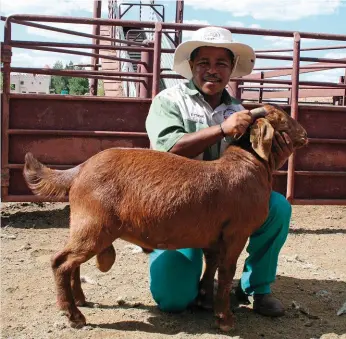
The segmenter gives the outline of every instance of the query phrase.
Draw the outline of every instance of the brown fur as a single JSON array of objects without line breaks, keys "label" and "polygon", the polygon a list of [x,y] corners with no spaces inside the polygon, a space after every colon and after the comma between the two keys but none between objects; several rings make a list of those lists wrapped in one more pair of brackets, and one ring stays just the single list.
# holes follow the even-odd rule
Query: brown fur
[{"label": "brown fur", "polygon": [[37,194],[60,196],[68,192],[71,211],[69,240],[65,248],[52,258],[52,266],[56,282],[58,306],[66,313],[72,326],[80,327],[86,324],[84,316],[76,306],[85,304],[85,299],[80,283],[79,266],[96,255],[97,264],[101,271],[109,271],[115,259],[115,252],[112,244],[118,237],[148,249],[203,248],[206,256],[206,269],[200,284],[199,302],[206,305],[212,301],[215,270],[219,269],[219,281],[214,310],[221,330],[229,330],[233,325],[233,316],[230,310],[229,295],[238,257],[248,238],[267,218],[271,188],[271,174],[276,163],[270,150],[271,144],[270,129],[287,132],[296,148],[306,144],[306,131],[279,108],[265,105],[269,115],[254,122],[252,129],[262,132],[252,132],[252,149],[249,135],[243,137],[239,146],[230,146],[219,160],[208,162],[188,159],[173,154],[144,149],[109,149],[95,155],[78,167],[65,171],[52,170],[39,163],[30,153],[26,157],[24,175],[30,188]]}]

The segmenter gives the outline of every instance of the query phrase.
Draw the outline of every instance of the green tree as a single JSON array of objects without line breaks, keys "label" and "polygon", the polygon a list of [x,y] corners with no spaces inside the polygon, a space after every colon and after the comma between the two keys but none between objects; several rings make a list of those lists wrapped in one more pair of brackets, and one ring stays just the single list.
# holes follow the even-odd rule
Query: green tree
[{"label": "green tree", "polygon": [[[60,94],[62,90],[67,89],[68,89],[68,77],[62,76],[55,76],[55,75],[51,77],[51,84],[50,88],[54,93],[59,94]],[[61,61],[57,61],[53,66],[53,69],[60,70],[64,69],[63,64]]]},{"label": "green tree", "polygon": [[[89,92],[89,82],[87,78],[74,77],[70,77],[68,81],[68,85],[69,93],[73,95],[83,95]],[[73,63],[70,61],[69,65],[66,66],[67,69],[81,70],[85,70],[84,69],[83,67],[73,66]]]},{"label": "green tree", "polygon": [[[51,91],[57,94],[60,94],[62,90],[68,90],[69,94],[76,95],[83,95],[89,92],[89,82],[87,78],[80,78],[64,76],[52,76],[51,81]],[[73,66],[73,62],[71,60],[64,68],[62,61],[58,61],[54,64],[53,69],[61,69],[71,70],[75,69],[80,70],[84,68],[80,67]]]}]

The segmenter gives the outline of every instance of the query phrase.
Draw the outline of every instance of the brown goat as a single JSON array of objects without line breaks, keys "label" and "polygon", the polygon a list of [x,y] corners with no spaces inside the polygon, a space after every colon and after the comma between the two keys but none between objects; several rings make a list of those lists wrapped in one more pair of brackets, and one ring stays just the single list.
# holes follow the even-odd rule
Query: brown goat
[{"label": "brown goat", "polygon": [[271,148],[274,131],[286,132],[292,140],[294,148],[302,147],[308,142],[305,130],[284,111],[275,106],[265,105],[266,117],[255,120],[248,133],[241,138],[240,146],[230,146],[219,160],[207,162],[189,159],[169,153],[145,149],[130,149],[112,148],[98,153],[79,166],[65,171],[48,169],[28,153],[25,158],[24,176],[29,186],[35,194],[51,197],[69,195],[71,213],[70,218],[70,236],[67,245],[51,259],[57,290],[57,304],[68,316],[71,326],[80,328],[86,324],[86,319],[77,307],[86,303],[80,280],[80,265],[96,255],[98,268],[102,271],[108,271],[114,263],[115,251],[112,244],[118,237],[148,249],[203,248],[206,259],[206,269],[200,284],[199,302],[209,304],[213,299],[213,286],[215,271],[219,269],[217,291],[214,304],[214,310],[220,328],[225,331],[230,330],[234,324],[229,295],[237,260],[249,236],[264,223],[268,214],[272,172],[276,164]]}]

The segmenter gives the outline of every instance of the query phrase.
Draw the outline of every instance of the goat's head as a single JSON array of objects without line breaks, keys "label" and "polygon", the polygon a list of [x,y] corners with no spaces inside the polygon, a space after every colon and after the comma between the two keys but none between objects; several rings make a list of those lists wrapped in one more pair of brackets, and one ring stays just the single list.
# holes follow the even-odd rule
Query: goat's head
[{"label": "goat's head", "polygon": [[294,150],[300,148],[306,145],[308,141],[306,130],[295,120],[282,109],[276,105],[269,105],[263,105],[264,114],[255,120],[250,129],[250,140],[253,150],[262,158],[267,161],[271,152],[273,139],[275,131],[281,133],[286,132],[292,141]]}]

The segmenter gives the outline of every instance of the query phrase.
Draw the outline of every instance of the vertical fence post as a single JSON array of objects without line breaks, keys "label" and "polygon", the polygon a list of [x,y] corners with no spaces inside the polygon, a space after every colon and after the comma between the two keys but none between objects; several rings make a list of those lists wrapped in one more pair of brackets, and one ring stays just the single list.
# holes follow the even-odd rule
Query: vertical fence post
[{"label": "vertical fence post", "polygon": [[[295,32],[294,35],[293,58],[292,82],[291,95],[291,117],[296,120],[298,120],[298,111],[299,89],[299,79],[300,47],[301,40],[299,32]],[[287,200],[293,203],[294,197],[294,183],[295,175],[294,177],[295,167],[295,151],[290,157],[288,161],[287,180],[287,185],[286,196]]]},{"label": "vertical fence post", "polygon": [[[101,0],[94,0],[93,18],[101,18],[101,14],[102,2]],[[92,80],[91,78],[90,94],[96,96],[97,96],[98,88],[98,79],[94,78]],[[99,57],[92,57],[92,59],[91,63],[93,66],[92,70],[97,71],[98,69]],[[93,25],[93,34],[96,35],[100,35],[100,26],[98,23],[97,25]],[[99,45],[100,41],[101,40],[93,38],[93,44]],[[93,49],[92,53],[96,53],[99,54],[100,49]]]},{"label": "vertical fence post", "polygon": [[[346,106],[346,89],[344,89],[343,92],[342,105],[345,106]],[[339,81],[342,83],[346,85],[346,70],[345,68],[345,73],[342,80],[344,81]]]},{"label": "vertical fence post", "polygon": [[[261,103],[262,103],[263,99],[263,87],[260,87],[259,92],[259,98],[258,102]],[[261,79],[264,79],[264,73],[265,72],[261,71],[260,76]],[[263,82],[262,83],[261,81],[260,86],[263,86]]]},{"label": "vertical fence post", "polygon": [[154,98],[159,92],[160,77],[161,67],[161,52],[162,30],[162,24],[161,22],[157,22],[155,23],[154,44],[154,50],[153,71],[153,77],[152,94],[152,98]]},{"label": "vertical fence post", "polygon": [[[177,0],[176,5],[176,18],[175,22],[178,23],[183,23],[183,18],[184,4],[184,0]],[[181,43],[182,39],[182,31],[177,31],[176,29],[175,34],[175,45],[176,47]]]},{"label": "vertical fence post", "polygon": [[7,19],[5,23],[4,36],[4,43],[2,47],[3,77],[3,82],[2,107],[2,115],[1,113],[2,121],[1,120],[2,129],[1,160],[1,194],[3,201],[8,196],[9,180],[9,169],[8,165],[9,159],[9,136],[8,131],[9,127],[10,101],[11,81],[10,79],[11,67],[12,47],[10,46],[11,38],[11,22]]},{"label": "vertical fence post", "polygon": [[240,87],[239,87],[242,82],[236,81],[230,81],[228,84],[228,91],[230,94],[232,96],[240,100],[241,98],[241,94],[242,92]]},{"label": "vertical fence post", "polygon": [[[136,66],[140,68],[140,73],[152,73],[153,71],[153,51],[142,51],[141,54],[141,61],[145,63],[143,64],[138,64],[138,66]],[[139,84],[139,97],[142,98],[149,98],[152,92],[153,80],[151,77],[145,77]],[[151,47],[151,49],[154,45],[155,44],[151,41],[143,41],[147,43],[147,47]]]}]

